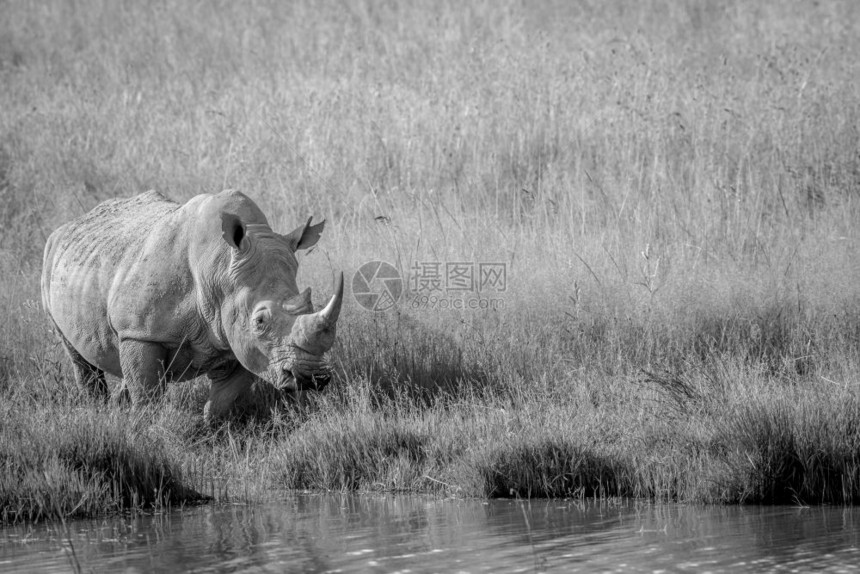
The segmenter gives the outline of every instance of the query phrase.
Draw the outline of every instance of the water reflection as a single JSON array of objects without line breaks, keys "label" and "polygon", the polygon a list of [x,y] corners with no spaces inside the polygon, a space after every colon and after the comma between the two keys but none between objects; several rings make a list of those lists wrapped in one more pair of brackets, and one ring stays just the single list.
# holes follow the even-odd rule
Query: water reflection
[{"label": "water reflection", "polygon": [[625,501],[611,504],[579,503],[568,501],[478,501],[396,496],[287,495],[274,503],[254,505],[212,505],[153,516],[72,522],[65,529],[53,524],[0,530],[0,571],[71,571],[77,562],[84,571],[125,572],[168,571],[220,572],[351,571],[371,572],[626,571],[704,571],[852,569],[860,562],[858,513],[849,508],[732,507],[693,507]]}]

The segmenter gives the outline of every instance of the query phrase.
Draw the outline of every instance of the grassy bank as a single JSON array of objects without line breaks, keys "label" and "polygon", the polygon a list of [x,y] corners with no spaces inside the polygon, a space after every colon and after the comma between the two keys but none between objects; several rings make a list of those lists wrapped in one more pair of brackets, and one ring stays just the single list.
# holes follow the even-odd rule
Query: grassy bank
[{"label": "grassy bank", "polygon": [[[860,264],[857,259],[860,123],[857,9],[851,2],[727,2],[475,3],[397,3],[260,2],[249,5],[184,2],[149,5],[84,0],[73,3],[3,3],[0,27],[0,305],[7,323],[0,339],[2,518],[8,521],[177,504],[202,496],[257,499],[272,488],[429,491],[461,496],[639,496],[696,502],[859,502]],[[507,288],[479,294],[494,305],[474,310],[452,308],[454,298],[478,299],[478,292],[406,294],[396,309],[372,314],[350,299],[331,355],[337,378],[324,395],[212,431],[202,425],[203,382],[176,385],[153,412],[133,414],[93,404],[75,390],[70,371],[39,307],[38,275],[43,242],[54,227],[107,199],[156,188],[178,200],[228,187],[238,188],[255,198],[281,232],[312,214],[330,222],[323,240],[303,261],[299,279],[323,301],[336,268],[351,276],[367,260],[392,262],[407,283],[426,262],[504,263]]]}]

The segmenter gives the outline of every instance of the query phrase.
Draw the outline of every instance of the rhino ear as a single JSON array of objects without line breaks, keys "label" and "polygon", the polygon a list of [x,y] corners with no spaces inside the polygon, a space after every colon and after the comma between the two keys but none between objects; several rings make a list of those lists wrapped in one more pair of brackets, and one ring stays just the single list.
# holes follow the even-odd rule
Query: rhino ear
[{"label": "rhino ear", "polygon": [[311,225],[312,217],[310,217],[305,225],[301,226],[284,236],[290,245],[293,251],[312,248],[317,243],[323,231],[325,224],[325,220],[315,225]]},{"label": "rhino ear", "polygon": [[221,215],[222,223],[222,236],[225,242],[229,244],[231,247],[240,251],[242,250],[242,242],[246,235],[245,225],[235,214],[224,213]]}]

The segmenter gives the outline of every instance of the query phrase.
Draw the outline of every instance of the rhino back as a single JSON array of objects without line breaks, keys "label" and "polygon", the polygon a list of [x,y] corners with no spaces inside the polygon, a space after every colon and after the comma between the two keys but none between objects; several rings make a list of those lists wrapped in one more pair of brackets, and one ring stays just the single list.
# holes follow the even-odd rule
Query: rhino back
[{"label": "rhino back", "polygon": [[[153,190],[131,198],[105,201],[88,213],[58,228],[50,237],[46,246],[42,280],[43,303],[60,331],[87,360],[114,374],[119,374],[116,333],[110,314],[111,299],[132,297],[132,309],[146,303],[143,285],[135,292],[130,283],[147,281],[146,270],[140,268],[141,263],[155,258],[146,250],[152,243],[169,242],[177,233],[172,215],[181,207]],[[117,293],[118,285],[122,294]]]},{"label": "rhino back", "polygon": [[57,229],[50,237],[48,248],[55,264],[59,262],[65,265],[75,265],[92,269],[94,262],[101,266],[110,266],[118,264],[128,252],[138,248],[147,234],[166,215],[176,210],[180,206],[155,191],[150,191],[128,199],[112,199],[99,204],[89,212]]}]

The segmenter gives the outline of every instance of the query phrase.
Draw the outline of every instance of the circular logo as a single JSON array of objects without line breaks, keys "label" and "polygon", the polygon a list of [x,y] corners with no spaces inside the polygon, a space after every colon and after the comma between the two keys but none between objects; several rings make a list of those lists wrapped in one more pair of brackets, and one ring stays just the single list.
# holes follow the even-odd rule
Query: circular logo
[{"label": "circular logo", "polygon": [[352,287],[353,296],[358,304],[366,309],[378,312],[385,311],[393,307],[399,300],[403,290],[403,282],[397,269],[389,263],[378,261],[371,261],[362,265],[353,276]]}]

